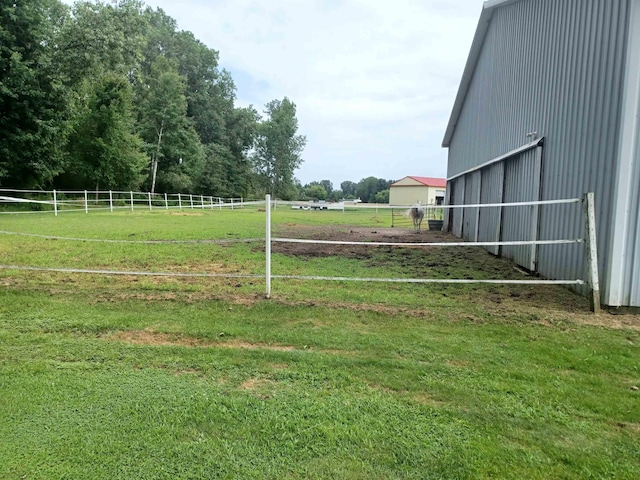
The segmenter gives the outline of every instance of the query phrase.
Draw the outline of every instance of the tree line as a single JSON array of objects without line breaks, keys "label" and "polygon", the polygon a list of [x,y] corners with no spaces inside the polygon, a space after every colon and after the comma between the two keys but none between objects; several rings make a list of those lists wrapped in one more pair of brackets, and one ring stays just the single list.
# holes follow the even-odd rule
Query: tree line
[{"label": "tree line", "polygon": [[296,105],[286,97],[268,102],[261,114],[253,107],[236,107],[236,88],[230,73],[218,66],[218,52],[204,45],[189,31],[179,31],[175,20],[159,9],[152,9],[139,0],[124,0],[108,3],[77,1],[71,8],[57,0],[0,0],[0,185],[4,188],[112,189],[117,190],[144,189],[154,192],[180,192],[232,197],[270,194],[287,199],[299,195],[299,184],[292,173],[301,165],[306,138],[298,133]]},{"label": "tree line", "polygon": [[390,186],[396,181],[372,177],[363,178],[357,183],[350,181],[344,181],[340,183],[340,188],[336,190],[330,180],[313,181],[303,186],[299,184],[297,186],[297,197],[301,199],[310,200],[318,200],[339,201],[343,199],[359,199],[365,203],[389,203],[389,192]]}]

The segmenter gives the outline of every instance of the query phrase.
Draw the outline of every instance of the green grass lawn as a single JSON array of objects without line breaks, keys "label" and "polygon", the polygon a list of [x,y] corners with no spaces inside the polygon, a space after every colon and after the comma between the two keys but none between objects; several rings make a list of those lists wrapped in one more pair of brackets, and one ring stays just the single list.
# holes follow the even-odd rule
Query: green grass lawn
[{"label": "green grass lawn", "polygon": [[[272,300],[265,300],[263,279],[122,277],[0,269],[0,479],[337,478],[341,479],[462,478],[640,478],[640,391],[640,322],[636,317],[589,314],[586,300],[563,288],[544,287],[409,285],[274,280]],[[159,271],[264,273],[264,243],[162,245],[93,243],[0,234],[0,264]],[[49,214],[0,217],[0,230],[68,237],[149,240],[189,240],[263,238],[265,213],[248,209],[235,211],[65,214],[56,218]],[[274,273],[352,276],[399,276],[472,275],[488,277],[521,275],[507,262],[475,250],[381,249],[365,254],[311,256],[282,252],[274,254]],[[390,213],[303,212],[281,209],[273,213],[275,233],[316,228],[389,227]]]}]

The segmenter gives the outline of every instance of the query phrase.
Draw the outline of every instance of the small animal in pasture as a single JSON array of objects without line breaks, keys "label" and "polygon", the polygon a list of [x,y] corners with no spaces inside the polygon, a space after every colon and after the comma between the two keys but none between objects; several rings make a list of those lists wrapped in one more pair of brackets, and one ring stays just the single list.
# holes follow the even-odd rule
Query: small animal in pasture
[{"label": "small animal in pasture", "polygon": [[424,217],[425,212],[425,208],[419,203],[409,209],[409,215],[412,219],[415,233],[420,232],[421,224]]}]

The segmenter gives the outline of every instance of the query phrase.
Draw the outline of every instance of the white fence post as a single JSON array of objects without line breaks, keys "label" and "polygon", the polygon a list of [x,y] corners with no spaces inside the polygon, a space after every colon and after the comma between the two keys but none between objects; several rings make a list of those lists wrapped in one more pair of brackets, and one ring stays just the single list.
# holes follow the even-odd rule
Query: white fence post
[{"label": "white fence post", "polygon": [[585,259],[586,281],[589,289],[588,294],[591,310],[595,313],[600,313],[600,307],[599,277],[598,266],[597,243],[596,233],[594,193],[591,192],[584,195],[583,203],[585,219],[585,242],[584,246],[585,252]]},{"label": "white fence post", "polygon": [[53,190],[54,209],[54,211],[55,216],[59,215],[58,214],[57,199],[57,194],[56,190]]},{"label": "white fence post", "polygon": [[210,198],[210,204],[212,211],[214,207],[213,201],[213,197],[212,196],[208,197]]},{"label": "white fence post", "polygon": [[112,192],[113,191],[109,190],[109,199],[110,211],[112,214],[113,210],[113,199]]},{"label": "white fence post", "polygon": [[219,210],[222,210],[222,200],[219,196],[218,198]]},{"label": "white fence post", "polygon": [[131,210],[133,213],[134,209],[134,196],[132,191],[130,191]]},{"label": "white fence post", "polygon": [[181,193],[178,194],[179,209],[182,210],[182,204],[181,197]]},{"label": "white fence post", "polygon": [[188,195],[190,196],[190,204],[192,210],[194,207],[193,200],[193,196],[192,194]]},{"label": "white fence post", "polygon": [[84,190],[85,209],[85,213],[89,214],[88,213],[88,194],[87,190]]},{"label": "white fence post", "polygon": [[242,196],[240,199],[240,208],[243,209],[244,207],[244,199]]},{"label": "white fence post", "polygon": [[231,198],[231,210],[235,209],[234,208],[234,200],[235,199]]},{"label": "white fence post", "polygon": [[205,207],[204,204],[204,199],[203,195],[200,195],[201,205],[201,209],[205,210],[204,209]]},{"label": "white fence post", "polygon": [[266,297],[267,299],[271,297],[271,204],[270,195],[267,194],[265,199],[266,209],[265,207],[266,217],[266,238],[265,245],[266,267]]},{"label": "white fence post", "polygon": [[165,208],[167,209],[169,208],[168,204],[168,200],[167,193],[164,193],[165,203]]},{"label": "white fence post", "polygon": [[151,192],[148,192],[148,197],[149,209],[152,210],[152,201]]}]

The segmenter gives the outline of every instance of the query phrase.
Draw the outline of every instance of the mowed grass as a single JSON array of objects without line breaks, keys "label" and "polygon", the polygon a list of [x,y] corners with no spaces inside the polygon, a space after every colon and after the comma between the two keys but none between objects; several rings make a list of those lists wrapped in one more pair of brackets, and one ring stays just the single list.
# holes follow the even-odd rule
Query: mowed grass
[{"label": "mowed grass", "polygon": [[[177,478],[374,478],[640,478],[640,392],[640,323],[636,318],[589,314],[585,300],[564,289],[547,287],[449,286],[274,280],[272,300],[265,299],[263,279],[138,277],[0,270],[0,478],[172,479]],[[264,243],[214,244],[113,244],[56,240],[0,234],[0,253],[3,265],[224,273],[264,273]],[[0,230],[56,236],[129,240],[192,240],[262,238],[265,213],[250,209],[237,211],[42,215],[0,216]],[[274,255],[274,273],[319,274],[346,276],[416,276],[421,272],[405,264],[422,250],[406,248],[407,256],[384,248],[367,257]],[[274,211],[274,229],[326,225],[388,226],[387,213],[353,213]],[[475,271],[477,251],[441,251],[454,275],[517,275],[507,263],[495,258],[495,271]]]}]

